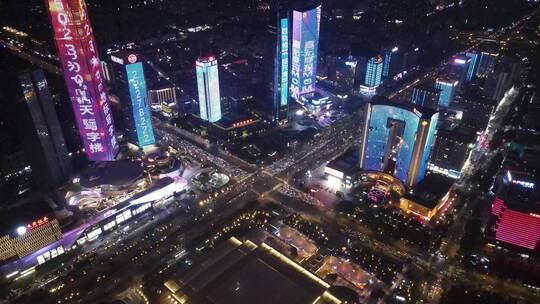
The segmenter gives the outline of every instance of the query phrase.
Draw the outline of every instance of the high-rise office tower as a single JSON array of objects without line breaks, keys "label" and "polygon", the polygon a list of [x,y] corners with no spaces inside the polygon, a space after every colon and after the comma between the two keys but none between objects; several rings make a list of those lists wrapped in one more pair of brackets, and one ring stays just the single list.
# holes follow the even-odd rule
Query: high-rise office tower
[{"label": "high-rise office tower", "polygon": [[336,67],[336,71],[335,80],[337,87],[341,90],[348,92],[352,91],[354,87],[355,79],[356,67],[358,63],[356,59],[351,56],[344,58],[340,58],[339,62]]},{"label": "high-rise office tower", "polygon": [[360,87],[360,91],[365,94],[375,94],[377,87],[381,84],[382,80],[383,66],[383,59],[380,55],[369,59],[366,64],[365,75],[363,83]]},{"label": "high-rise office tower", "polygon": [[384,56],[383,60],[382,78],[383,80],[387,79],[391,77],[394,71],[393,70],[394,65],[395,67],[396,58],[396,54],[399,50],[397,46],[391,49],[387,49],[383,50],[383,56]]},{"label": "high-rise office tower", "polygon": [[492,100],[500,100],[504,95],[512,86],[514,82],[519,76],[520,66],[520,62],[515,58],[508,56],[503,56],[500,61],[495,68],[494,72],[487,78],[484,87],[484,96]]},{"label": "high-rise office tower", "polygon": [[399,67],[398,71],[407,71],[418,65],[419,48],[414,48],[402,52],[399,57],[398,65]]},{"label": "high-rise office tower", "polygon": [[118,146],[115,135],[115,129],[109,101],[103,82],[102,68],[84,0],[47,0],[46,2],[54,34],[54,38],[63,69],[65,82],[68,90],[79,131],[88,159],[92,161],[110,161],[114,159],[118,151]]},{"label": "high-rise office tower", "polygon": [[440,90],[440,95],[439,99],[438,106],[442,108],[447,108],[450,104],[453,101],[456,90],[459,83],[458,81],[454,80],[439,78],[438,78],[435,83],[435,88]]},{"label": "high-rise office tower", "polygon": [[479,61],[479,57],[480,57],[477,50],[473,50],[473,51],[468,52],[467,51],[466,56],[470,58],[470,63],[467,72],[465,81],[468,82],[472,81],[476,73],[476,71]]},{"label": "high-rise office tower", "polygon": [[367,68],[366,73],[365,80],[364,84],[371,87],[376,87],[380,85],[382,78],[383,64],[383,60],[381,56],[376,56],[378,57],[371,58],[367,63]]},{"label": "high-rise office tower", "polygon": [[485,97],[494,100],[498,101],[503,97],[505,93],[511,86],[510,74],[506,71],[502,70],[497,70],[488,77],[485,82],[484,89],[484,93]]},{"label": "high-rise office tower", "polygon": [[383,172],[394,176],[403,182],[406,186],[411,187],[423,179],[434,138],[438,119],[438,113],[432,110],[418,108],[411,105],[400,105],[387,101],[381,101],[368,104],[366,109],[363,130],[363,136],[360,149],[360,166],[363,170]]},{"label": "high-rise office tower", "polygon": [[277,0],[273,4],[270,14],[270,21],[268,27],[268,41],[267,52],[265,60],[265,81],[267,93],[265,97],[271,102],[270,120],[279,124],[287,120],[288,116],[289,98],[289,77],[290,55],[290,41],[289,18],[289,7],[286,1]]},{"label": "high-rise office tower", "polygon": [[411,103],[431,109],[437,109],[440,97],[441,91],[440,89],[434,88],[430,86],[422,85],[418,85],[413,88],[411,99]]},{"label": "high-rise office tower", "polygon": [[147,98],[148,94],[143,66],[143,63],[138,55],[130,52],[119,52],[110,55],[111,63],[110,65],[113,71],[114,78],[113,85],[115,91],[119,96],[124,120],[125,132],[129,139],[141,147],[155,144],[155,139],[150,115],[149,106]]},{"label": "high-rise office tower", "polygon": [[459,86],[463,85],[466,81],[470,65],[471,65],[471,58],[470,58],[465,55],[461,54],[453,58],[451,65],[451,69],[450,72],[451,78],[455,79],[459,81]]},{"label": "high-rise office tower", "polygon": [[338,55],[334,54],[328,54],[326,57],[325,61],[326,63],[328,80],[332,81],[336,81],[336,75],[338,64],[338,62],[340,58]]},{"label": "high-rise office tower", "polygon": [[430,159],[428,163],[428,170],[456,179],[460,178],[463,167],[469,156],[477,136],[476,132],[464,126],[461,126],[450,131],[446,130],[439,130],[431,152]]},{"label": "high-rise office tower", "polygon": [[35,181],[38,187],[43,190],[48,190],[67,181],[71,173],[71,165],[64,137],[54,106],[47,82],[43,73],[40,69],[32,72],[21,74],[19,78],[24,96],[24,100],[26,109],[17,110],[18,122],[21,126],[22,138],[23,144],[31,163],[32,171]]},{"label": "high-rise office tower", "polygon": [[222,118],[221,105],[221,101],[219,85],[219,76],[217,59],[213,56],[197,58],[196,65],[196,71],[198,91],[200,114],[201,119],[211,122],[217,122]]},{"label": "high-rise office tower", "polygon": [[485,78],[492,74],[493,72],[499,56],[500,55],[496,52],[486,51],[482,51],[480,55],[477,71],[476,69],[476,76],[479,77]]},{"label": "high-rise office tower", "polygon": [[291,73],[291,79],[290,90],[293,98],[299,99],[300,95],[313,92],[315,87],[317,72],[317,65],[321,9],[321,0],[304,0],[297,1],[293,7],[292,18],[292,50]]}]

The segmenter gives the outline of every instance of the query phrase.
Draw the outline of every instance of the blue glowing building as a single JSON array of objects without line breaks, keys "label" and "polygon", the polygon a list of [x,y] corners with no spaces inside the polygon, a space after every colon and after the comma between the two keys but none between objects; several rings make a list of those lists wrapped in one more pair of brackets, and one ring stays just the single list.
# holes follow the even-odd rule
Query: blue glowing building
[{"label": "blue glowing building", "polygon": [[441,108],[447,108],[453,100],[459,82],[455,80],[445,79],[440,78],[436,80],[435,84],[435,88],[440,90],[440,93],[438,105]]},{"label": "blue glowing building", "polygon": [[269,119],[275,123],[280,124],[288,120],[289,95],[289,88],[290,78],[289,74],[290,68],[290,41],[289,14],[289,8],[286,2],[282,1],[275,1],[272,10],[271,16],[276,16],[272,18],[268,27],[269,36],[265,61],[265,73],[266,91],[265,102],[271,102],[271,109],[269,109],[268,104],[264,104],[264,111],[267,112]]},{"label": "blue glowing building", "polygon": [[466,78],[466,82],[468,82],[472,81],[475,75],[477,67],[478,67],[479,59],[480,55],[479,57],[478,51],[474,50],[473,51],[467,52],[466,55],[470,60],[469,67],[467,71]]},{"label": "blue glowing building", "polygon": [[366,64],[366,69],[363,84],[360,85],[360,91],[361,93],[370,95],[375,94],[377,87],[381,84],[382,80],[383,68],[383,59],[380,55],[369,59]]},{"label": "blue glowing building", "polygon": [[494,51],[482,51],[480,55],[477,71],[476,69],[476,76],[479,77],[485,78],[492,74],[494,70],[499,57],[498,53]]},{"label": "blue glowing building", "polygon": [[460,54],[453,58],[450,71],[451,78],[458,80],[460,86],[464,84],[466,81],[469,70],[471,63],[471,58],[463,54]]},{"label": "blue glowing building", "polygon": [[360,149],[360,166],[362,170],[382,172],[392,175],[409,187],[413,186],[424,178],[428,160],[434,140],[438,118],[438,112],[409,105],[398,105],[386,100],[368,104],[365,113],[362,142]]},{"label": "blue glowing building", "polygon": [[437,109],[440,98],[441,90],[430,86],[424,85],[418,85],[413,88],[411,99],[411,103],[420,106],[427,108],[433,109]]},{"label": "blue glowing building", "polygon": [[394,63],[397,59],[396,54],[399,50],[397,46],[390,49],[385,49],[383,52],[383,56],[384,56],[383,60],[382,77],[383,80],[390,78],[394,72],[392,68],[396,64]]},{"label": "blue glowing building", "polygon": [[219,85],[219,76],[217,59],[213,56],[199,58],[196,62],[196,71],[198,91],[200,115],[201,119],[213,123],[218,121],[222,118],[220,90]]},{"label": "blue glowing building", "polygon": [[290,91],[293,98],[299,99],[300,95],[313,92],[315,87],[317,72],[317,65],[321,9],[321,1],[300,1],[293,6],[292,19],[292,43],[291,76]]},{"label": "blue glowing building", "polygon": [[140,147],[152,145],[156,142],[152,126],[148,101],[148,92],[143,67],[143,63],[137,54],[126,52],[119,52],[111,55],[109,60],[113,63],[110,66],[115,76],[112,82],[115,91],[119,96],[123,115],[122,120],[124,131],[130,140]]}]

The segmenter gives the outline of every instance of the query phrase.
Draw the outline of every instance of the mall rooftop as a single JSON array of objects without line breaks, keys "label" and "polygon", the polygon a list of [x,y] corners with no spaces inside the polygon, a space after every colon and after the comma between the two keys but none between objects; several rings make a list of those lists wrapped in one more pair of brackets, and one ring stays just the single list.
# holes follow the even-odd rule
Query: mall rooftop
[{"label": "mall rooftop", "polygon": [[191,303],[196,304],[231,304],[246,303],[269,304],[299,304],[303,303],[324,304],[336,304],[343,303],[328,292],[330,285],[266,244],[257,245],[250,241],[242,242],[233,237],[216,249],[199,265],[187,273],[180,274],[164,283],[174,299],[183,304]]}]

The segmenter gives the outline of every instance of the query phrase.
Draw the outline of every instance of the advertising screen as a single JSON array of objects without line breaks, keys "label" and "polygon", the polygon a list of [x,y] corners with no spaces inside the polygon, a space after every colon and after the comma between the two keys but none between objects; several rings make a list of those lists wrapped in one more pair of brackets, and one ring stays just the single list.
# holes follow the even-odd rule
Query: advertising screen
[{"label": "advertising screen", "polygon": [[139,146],[142,147],[149,145],[155,144],[155,139],[153,131],[147,99],[147,89],[142,62],[131,63],[126,65],[126,71],[128,79],[134,122]]}]

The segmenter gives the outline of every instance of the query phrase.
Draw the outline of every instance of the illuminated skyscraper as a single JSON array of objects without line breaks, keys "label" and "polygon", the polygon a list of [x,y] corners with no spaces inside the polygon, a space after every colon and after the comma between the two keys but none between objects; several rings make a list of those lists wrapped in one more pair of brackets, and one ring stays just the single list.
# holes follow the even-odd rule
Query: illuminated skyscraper
[{"label": "illuminated skyscraper", "polygon": [[118,151],[118,146],[115,135],[115,129],[108,97],[103,82],[103,75],[97,49],[84,0],[46,0],[47,7],[54,32],[54,37],[59,56],[63,69],[66,84],[71,101],[79,131],[88,159],[92,161],[109,161],[114,159]]},{"label": "illuminated skyscraper", "polygon": [[198,90],[200,114],[201,119],[211,122],[217,122],[222,118],[220,93],[219,84],[219,76],[217,59],[212,56],[199,58],[196,62],[196,70]]},{"label": "illuminated skyscraper", "polygon": [[381,84],[382,80],[383,66],[383,60],[381,56],[371,57],[367,62],[366,65],[365,77],[363,83],[360,87],[360,91],[365,94],[375,94],[377,87]]},{"label": "illuminated skyscraper", "polygon": [[411,99],[411,103],[431,109],[437,109],[440,97],[441,91],[440,89],[434,88],[430,86],[422,85],[418,85],[413,88]]},{"label": "illuminated skyscraper", "polygon": [[395,55],[398,51],[399,50],[397,46],[391,49],[385,49],[383,52],[384,59],[382,73],[382,79],[386,79],[392,76],[392,67],[396,65],[393,62],[398,58],[395,58]]},{"label": "illuminated skyscraper", "polygon": [[438,106],[442,108],[447,108],[453,100],[454,98],[455,92],[459,82],[454,80],[444,79],[438,78],[435,83],[435,88],[441,90],[439,98]]},{"label": "illuminated skyscraper", "polygon": [[274,1],[270,15],[270,19],[268,27],[267,52],[265,56],[265,83],[266,89],[265,102],[271,101],[271,111],[267,105],[263,106],[266,113],[270,120],[276,123],[281,123],[287,120],[288,116],[289,86],[290,46],[289,9],[285,1]]},{"label": "illuminated skyscraper", "polygon": [[124,119],[125,131],[131,141],[135,142],[140,147],[156,144],[150,115],[149,106],[147,98],[148,94],[143,67],[143,63],[140,59],[138,55],[130,52],[120,52],[112,54],[110,58],[112,62],[111,66],[114,73],[114,87],[116,92],[119,96]]},{"label": "illuminated skyscraper", "polygon": [[470,58],[470,62],[469,67],[467,71],[466,78],[466,82],[469,82],[473,80],[479,61],[479,55],[477,50],[473,50],[473,51],[468,52],[467,51],[466,56]]},{"label": "illuminated skyscraper", "polygon": [[290,89],[293,97],[298,99],[300,95],[314,91],[316,82],[319,36],[321,12],[321,1],[304,0],[297,3],[293,8],[293,13],[292,20],[293,25],[292,30],[292,51],[291,74],[291,80]]},{"label": "illuminated skyscraper", "polygon": [[482,51],[480,55],[480,57],[477,70],[476,71],[476,76],[485,78],[486,77],[487,77],[493,73],[495,67],[499,56],[499,54],[495,52],[492,52]]},{"label": "illuminated skyscraper", "polygon": [[360,149],[360,165],[363,170],[383,172],[393,175],[407,186],[412,187],[419,181],[423,179],[434,138],[438,119],[438,112],[426,109],[422,110],[412,106],[394,104],[388,101],[367,104],[363,129],[363,137]]},{"label": "illuminated skyscraper", "polygon": [[358,63],[356,59],[351,56],[345,58],[340,58],[340,59],[336,67],[335,83],[336,83],[338,89],[345,91],[345,92],[350,93],[354,88],[356,68]]},{"label": "illuminated skyscraper", "polygon": [[382,77],[383,65],[383,60],[381,56],[379,56],[370,59],[367,64],[367,69],[365,79],[365,85],[372,87],[376,87],[380,85]]},{"label": "illuminated skyscraper", "polygon": [[452,60],[450,73],[452,78],[458,80],[460,86],[464,84],[466,81],[469,70],[471,63],[471,58],[470,58],[465,55],[458,55]]},{"label": "illuminated skyscraper", "polygon": [[519,76],[521,67],[520,61],[515,58],[508,56],[503,56],[500,61],[497,65],[492,73],[487,78],[484,85],[484,94],[488,99],[499,101],[504,95],[512,86]]},{"label": "illuminated skyscraper", "polygon": [[47,82],[43,73],[40,69],[29,73],[25,73],[19,76],[20,81],[23,92],[26,109],[21,109],[17,111],[18,115],[17,120],[21,126],[22,138],[23,144],[31,162],[32,174],[36,183],[40,189],[47,190],[62,183],[67,181],[70,176],[71,170],[71,166],[65,141],[62,131],[54,106]]}]

